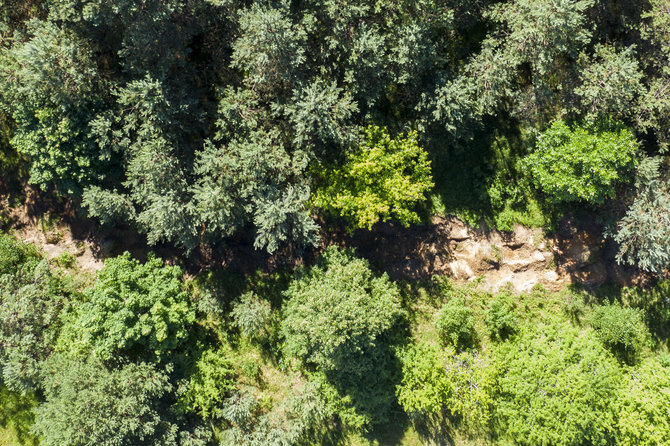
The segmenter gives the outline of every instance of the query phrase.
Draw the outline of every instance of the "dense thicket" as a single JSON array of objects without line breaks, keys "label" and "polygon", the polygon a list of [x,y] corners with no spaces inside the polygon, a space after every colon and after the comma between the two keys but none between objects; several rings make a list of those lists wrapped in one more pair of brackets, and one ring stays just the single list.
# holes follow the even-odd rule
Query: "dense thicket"
[{"label": "dense thicket", "polygon": [[[663,0],[626,3],[603,0],[345,0],[4,0],[0,10],[0,227],[10,226],[5,208],[26,198],[19,191],[39,186],[38,196],[111,231],[142,233],[149,245],[169,245],[180,263],[195,249],[211,260],[222,251],[208,249],[231,241],[279,255],[268,270],[283,264],[304,265],[240,277],[225,271],[204,271],[193,278],[150,253],[143,262],[127,253],[107,259],[101,271],[87,274],[3,232],[0,242],[0,436],[12,425],[20,440],[50,445],[181,445],[421,444],[465,441],[480,444],[664,444],[670,439],[668,384],[668,282],[662,280],[670,266],[670,190],[667,164],[670,132],[670,2]],[[455,214],[472,226],[511,230],[516,223],[553,230],[562,215],[602,226],[614,249],[598,250],[657,279],[652,290],[629,289],[491,294],[437,280],[395,282],[354,251],[322,244],[374,229],[387,222],[406,227],[425,223],[436,215]],[[42,211],[30,201],[29,216]]]},{"label": "dense thicket", "polygon": [[[460,153],[496,135],[512,148],[507,160],[484,159],[469,173],[476,188],[467,192],[481,206],[506,215],[492,220],[506,228],[515,221],[536,221],[537,202],[577,201],[599,204],[614,196],[614,187],[628,178],[639,138],[647,152],[666,153],[669,69],[668,8],[664,0],[626,6],[593,0],[571,2],[526,0],[469,4],[458,1],[341,2],[256,2],[205,0],[160,1],[28,0],[4,4],[1,17],[0,100],[8,143],[28,165],[31,183],[72,197],[103,224],[129,223],[146,234],[150,243],[168,241],[190,249],[201,243],[218,242],[239,231],[254,230],[256,248],[274,251],[287,243],[299,248],[315,244],[317,227],[311,215],[320,208],[364,228],[393,216],[405,224],[418,220],[416,205],[427,196],[431,182],[423,146],[438,169],[433,203],[447,202],[468,213],[449,196],[451,180],[441,166],[461,159]],[[633,215],[656,213],[639,202]],[[533,152],[526,163],[513,167],[523,152]],[[617,135],[592,129],[615,126]],[[370,125],[381,126],[374,137]]]}]

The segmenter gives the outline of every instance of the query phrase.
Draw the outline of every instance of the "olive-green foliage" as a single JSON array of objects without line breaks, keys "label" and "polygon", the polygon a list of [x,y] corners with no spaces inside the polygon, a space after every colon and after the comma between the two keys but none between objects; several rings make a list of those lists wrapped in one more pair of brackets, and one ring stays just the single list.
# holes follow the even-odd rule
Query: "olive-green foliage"
[{"label": "olive-green foliage", "polygon": [[516,342],[503,344],[499,351],[499,374],[498,379],[499,393],[496,398],[496,416],[500,437],[513,444],[528,445],[547,444],[560,445],[607,444],[614,439],[617,420],[611,403],[616,397],[620,385],[621,377],[617,363],[591,330],[581,331],[566,323],[555,322],[551,325],[539,325],[532,330],[525,330]]},{"label": "olive-green foliage", "polygon": [[537,149],[523,160],[523,164],[539,187],[547,196],[548,200],[555,203],[568,202],[583,202],[600,205],[607,197],[614,197],[617,184],[628,180],[630,172],[636,163],[635,153],[639,145],[631,131],[626,129],[610,130],[601,130],[589,129],[576,126],[572,128],[562,121],[557,121],[539,137]]},{"label": "olive-green foliage", "polygon": [[231,313],[234,325],[238,327],[243,335],[249,338],[257,338],[263,335],[269,328],[271,322],[272,310],[269,302],[260,299],[252,292],[243,294],[239,302],[235,304]]},{"label": "olive-green foliage", "polygon": [[284,308],[284,318],[282,322],[282,332],[285,337],[284,351],[287,355],[299,358],[308,364],[313,363],[328,371],[336,370],[342,373],[357,373],[364,364],[356,359],[376,346],[403,315],[398,288],[384,275],[375,277],[366,260],[356,258],[348,251],[330,247],[324,253],[317,264],[290,285],[286,293],[287,301]]},{"label": "olive-green foliage", "polygon": [[496,340],[504,340],[517,332],[518,328],[518,323],[512,298],[507,293],[499,293],[491,303],[487,311],[486,324],[489,335]]},{"label": "olive-green foliage", "polygon": [[146,263],[141,263],[126,253],[118,257],[107,259],[104,267],[98,274],[98,279],[93,287],[85,291],[86,301],[78,306],[75,317],[64,327],[64,338],[69,343],[68,348],[92,353],[103,360],[110,360],[120,353],[144,356],[159,359],[172,352],[187,339],[191,325],[195,319],[195,311],[181,281],[182,271],[178,266],[166,266],[162,260],[150,254]]},{"label": "olive-green foliage", "polygon": [[451,345],[459,349],[471,347],[477,340],[477,334],[475,330],[475,320],[473,310],[466,305],[463,297],[455,295],[442,307],[438,314],[436,322],[436,327],[440,342],[444,345]]},{"label": "olive-green foliage", "polygon": [[10,391],[6,387],[0,386],[0,444],[11,446],[38,446],[38,440],[30,433],[32,424],[34,423],[34,409],[38,404],[38,400],[33,394],[29,393],[24,394]]},{"label": "olive-green foliage", "polygon": [[286,396],[282,401],[271,408],[267,413],[259,414],[258,403],[252,395],[246,394],[235,395],[227,400],[221,416],[230,424],[231,428],[223,432],[221,446],[255,446],[278,445],[320,444],[318,440],[322,429],[333,421],[334,414],[328,400],[324,396],[318,382],[309,382],[300,385],[293,389],[291,395]]},{"label": "olive-green foliage", "polygon": [[646,446],[667,444],[670,440],[670,370],[652,358],[643,362],[639,368],[630,370],[625,379],[616,403],[619,418],[618,423],[619,434],[618,443],[624,446]]},{"label": "olive-green foliage", "polygon": [[34,245],[23,242],[8,234],[0,234],[0,276],[9,275],[19,275],[22,270],[34,268],[36,264],[40,261],[42,257],[39,253]]},{"label": "olive-green foliage", "polygon": [[86,361],[70,358],[60,354],[52,356],[45,367],[43,373],[45,402],[36,409],[34,431],[40,438],[40,444],[47,446],[102,445],[106,446],[121,445],[176,445],[176,427],[169,419],[170,412],[164,403],[172,388],[167,374],[146,363],[126,364],[117,369],[109,369],[92,356]]},{"label": "olive-green foliage", "polygon": [[226,397],[236,388],[234,370],[224,351],[211,349],[203,352],[195,365],[195,369],[189,379],[188,389],[182,398],[183,402],[189,410],[199,413],[204,418],[212,416],[221,405]]},{"label": "olive-green foliage", "polygon": [[340,215],[348,221],[350,228],[364,228],[371,229],[375,223],[395,218],[405,226],[420,220],[414,208],[426,199],[425,195],[433,186],[428,155],[418,144],[416,132],[412,132],[405,136],[391,137],[386,129],[378,126],[370,126],[365,129],[364,141],[358,149],[349,153],[343,167],[324,172],[321,186],[317,190],[314,200],[315,205]]},{"label": "olive-green foliage", "polygon": [[24,392],[28,390],[34,390],[39,384],[39,374],[40,362],[47,358],[52,351],[61,325],[60,316],[66,302],[65,294],[61,282],[51,273],[47,261],[38,254],[34,246],[18,241],[12,236],[0,234],[0,369],[2,381],[12,390]]},{"label": "olive-green foliage", "polygon": [[644,322],[643,314],[640,310],[623,307],[616,304],[600,306],[594,309],[591,323],[596,332],[596,334],[605,346],[624,359],[631,362],[636,360],[648,342],[648,332]]}]

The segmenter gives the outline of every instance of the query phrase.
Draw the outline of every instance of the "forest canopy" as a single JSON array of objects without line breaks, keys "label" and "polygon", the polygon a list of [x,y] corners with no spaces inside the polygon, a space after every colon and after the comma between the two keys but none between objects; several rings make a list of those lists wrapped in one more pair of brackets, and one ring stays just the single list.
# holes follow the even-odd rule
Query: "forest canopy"
[{"label": "forest canopy", "polygon": [[[650,445],[670,442],[668,273],[670,269],[670,0],[623,2],[603,0],[8,0],[0,1],[0,444],[83,445],[349,445],[441,444]],[[452,256],[473,248],[465,242],[491,235],[497,240],[479,257],[480,270],[521,277],[538,263],[559,279],[550,290],[525,279],[520,289],[492,286]],[[549,254],[526,260],[517,248],[530,245]],[[414,243],[401,260],[391,255]],[[502,272],[503,256],[517,263]],[[67,237],[50,226],[69,225]],[[558,264],[560,254],[579,260]],[[460,231],[443,230],[456,220]],[[599,281],[583,279],[595,270]]]}]

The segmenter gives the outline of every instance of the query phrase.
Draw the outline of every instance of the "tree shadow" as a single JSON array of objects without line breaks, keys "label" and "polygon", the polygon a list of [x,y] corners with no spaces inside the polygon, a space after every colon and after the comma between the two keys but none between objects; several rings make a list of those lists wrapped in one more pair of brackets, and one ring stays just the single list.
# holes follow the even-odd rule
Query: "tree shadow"
[{"label": "tree shadow", "polygon": [[357,354],[340,355],[334,369],[325,373],[326,377],[342,397],[351,402],[357,413],[370,420],[369,429],[364,435],[368,440],[391,446],[401,444],[401,440],[409,424],[409,420],[397,403],[396,394],[396,386],[401,380],[401,364],[387,339],[378,339],[375,346]]}]

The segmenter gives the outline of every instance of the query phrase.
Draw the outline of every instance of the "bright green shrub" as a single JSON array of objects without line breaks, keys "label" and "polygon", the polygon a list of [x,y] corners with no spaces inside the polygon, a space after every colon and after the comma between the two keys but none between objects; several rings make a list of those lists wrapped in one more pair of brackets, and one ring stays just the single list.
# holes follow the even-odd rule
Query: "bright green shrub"
[{"label": "bright green shrub", "polygon": [[446,365],[446,375],[452,389],[451,395],[447,402],[447,407],[451,413],[460,417],[464,425],[476,432],[486,431],[495,406],[496,372],[496,364],[492,359],[475,352],[463,352],[454,356]]},{"label": "bright green shrub", "polygon": [[618,424],[619,432],[619,444],[623,446],[646,446],[670,444],[670,370],[655,360],[647,360],[639,368],[631,370],[625,379],[617,401],[617,405],[619,416]]},{"label": "bright green shrub", "polygon": [[641,311],[633,308],[623,308],[618,305],[607,305],[596,307],[593,313],[592,320],[592,325],[595,330],[597,335],[605,346],[624,359],[628,361],[634,361],[639,355],[647,343],[648,335],[646,326]]},{"label": "bright green shrub", "polygon": [[639,145],[631,131],[626,129],[607,131],[592,130],[576,126],[571,128],[562,121],[557,121],[539,136],[537,149],[523,160],[522,165],[531,175],[536,184],[544,191],[551,202],[585,202],[599,205],[608,197],[613,197],[615,193],[615,185],[628,180],[628,175],[636,163],[635,153]]},{"label": "bright green shrub", "polygon": [[118,257],[106,260],[104,268],[98,273],[98,279],[93,287],[85,291],[87,301],[79,306],[74,320],[65,326],[65,344],[71,343],[68,348],[91,350],[95,355],[104,360],[112,359],[118,353],[147,355],[159,359],[167,353],[172,351],[188,337],[189,329],[195,318],[195,313],[181,279],[183,270],[176,266],[165,266],[163,260],[150,254],[146,263],[142,264],[126,253]]},{"label": "bright green shrub", "polygon": [[420,344],[406,349],[402,356],[402,381],[396,390],[398,401],[407,413],[437,414],[446,408],[452,414],[461,418],[469,428],[480,429],[489,422],[494,407],[495,369],[491,361],[475,353],[463,352],[447,359],[434,345]]},{"label": "bright green shrub", "polygon": [[477,341],[477,334],[475,330],[475,321],[472,309],[466,306],[465,301],[461,296],[454,296],[443,306],[438,315],[436,322],[436,327],[440,342],[444,345],[452,345],[457,348],[466,348],[471,346]]},{"label": "bright green shrub", "polygon": [[340,215],[348,221],[351,229],[360,228],[371,229],[375,223],[393,218],[405,226],[418,221],[420,216],[412,209],[426,199],[425,195],[433,186],[429,156],[418,144],[416,132],[392,139],[387,130],[377,126],[368,126],[364,132],[365,141],[358,149],[348,154],[346,162],[341,168],[325,172],[321,187],[317,188],[314,205]]},{"label": "bright green shrub", "polygon": [[516,342],[503,344],[498,352],[499,366],[496,422],[499,427],[498,435],[512,444],[527,445],[561,445],[608,444],[614,439],[617,420],[611,403],[615,398],[621,382],[620,372],[616,361],[591,331],[582,332],[566,323],[557,323],[550,326],[538,325],[535,330],[523,332]]},{"label": "bright green shrub", "polygon": [[451,393],[451,387],[445,372],[443,356],[436,347],[426,344],[420,344],[406,349],[401,356],[402,364],[402,383],[397,386],[397,395],[399,403],[407,413],[439,413],[445,404]]},{"label": "bright green shrub", "polygon": [[204,418],[211,416],[229,394],[236,388],[235,373],[230,362],[222,350],[205,350],[195,365],[195,370],[190,377],[187,391],[182,399],[188,409],[198,413]]},{"label": "bright green shrub", "polygon": [[504,340],[513,335],[518,329],[518,322],[516,318],[514,306],[512,301],[508,295],[501,293],[491,303],[487,311],[486,324],[489,335],[493,340]]}]

